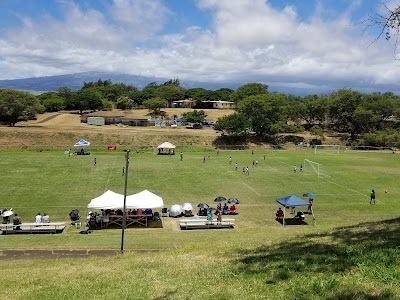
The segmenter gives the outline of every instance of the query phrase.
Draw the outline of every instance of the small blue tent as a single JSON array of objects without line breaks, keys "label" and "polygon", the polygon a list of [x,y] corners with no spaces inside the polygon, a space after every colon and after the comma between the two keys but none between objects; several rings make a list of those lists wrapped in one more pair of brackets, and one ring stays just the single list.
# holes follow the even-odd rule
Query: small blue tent
[{"label": "small blue tent", "polygon": [[276,201],[284,207],[284,216],[282,224],[285,226],[285,209],[287,208],[301,206],[308,206],[309,204],[310,203],[301,198],[293,194],[282,198],[280,198],[276,199]]},{"label": "small blue tent", "polygon": [[77,147],[90,146],[90,142],[86,141],[82,139],[73,146]]}]

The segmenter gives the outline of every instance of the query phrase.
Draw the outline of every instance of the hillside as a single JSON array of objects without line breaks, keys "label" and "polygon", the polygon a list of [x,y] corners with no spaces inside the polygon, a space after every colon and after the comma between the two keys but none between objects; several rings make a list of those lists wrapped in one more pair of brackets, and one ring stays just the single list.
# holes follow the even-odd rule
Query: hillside
[{"label": "hillside", "polygon": [[[116,145],[136,147],[143,146],[155,146],[167,140],[177,145],[182,145],[211,146],[213,141],[221,134],[208,127],[200,130],[188,129],[181,127],[176,128],[142,127],[120,127],[112,125],[102,126],[91,126],[80,122],[80,118],[79,114],[64,113],[46,113],[37,116],[37,120],[16,123],[16,127],[8,127],[4,126],[0,127],[0,147],[29,147],[33,146],[42,147],[54,147],[69,148],[80,139],[86,139],[90,141],[93,146]],[[205,110],[208,119],[215,120],[224,115],[234,112],[230,110],[211,110]],[[175,114],[179,116],[191,109],[178,109],[166,108],[165,111],[171,116]],[[147,116],[148,110],[130,110],[127,114],[137,117]]]}]

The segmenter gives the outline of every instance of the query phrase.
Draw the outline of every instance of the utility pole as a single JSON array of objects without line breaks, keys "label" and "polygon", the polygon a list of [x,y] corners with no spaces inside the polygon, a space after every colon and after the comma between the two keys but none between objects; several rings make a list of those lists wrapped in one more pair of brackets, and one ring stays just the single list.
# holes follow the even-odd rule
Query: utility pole
[{"label": "utility pole", "polygon": [[129,159],[129,150],[124,150],[126,151],[125,158],[126,162],[125,171],[125,175],[124,194],[123,211],[122,228],[121,247],[121,252],[123,255],[124,251],[124,235],[126,224],[126,204],[127,190],[127,186]]}]

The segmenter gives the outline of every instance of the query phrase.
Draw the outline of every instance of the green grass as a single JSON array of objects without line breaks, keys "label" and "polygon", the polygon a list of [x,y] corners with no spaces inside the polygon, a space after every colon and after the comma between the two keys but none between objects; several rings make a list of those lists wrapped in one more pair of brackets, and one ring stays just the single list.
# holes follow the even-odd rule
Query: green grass
[{"label": "green grass", "polygon": [[[199,150],[185,153],[181,162],[178,155],[170,157],[132,151],[130,160],[128,194],[147,189],[163,197],[165,206],[187,202],[212,204],[215,196],[235,197],[241,200],[234,230],[213,230],[179,231],[175,219],[163,217],[163,228],[134,228],[125,231],[125,250],[164,249],[158,253],[132,253],[104,258],[1,261],[4,274],[13,275],[18,269],[18,276],[7,276],[2,279],[2,292],[6,299],[212,299],[399,299],[400,290],[399,253],[400,222],[398,218],[400,189],[398,183],[400,162],[397,154],[343,152],[339,154],[314,154],[310,152],[268,151],[265,162],[261,151],[229,151],[211,152],[211,159],[203,163],[203,157],[209,152]],[[84,216],[89,201],[109,189],[123,194],[124,181],[121,170],[125,163],[123,153],[95,152],[92,156],[69,157],[58,151],[3,151],[1,153],[0,168],[2,176],[0,206],[12,208],[27,222],[33,222],[37,212],[48,213],[53,221],[67,221],[70,209],[78,208]],[[0,236],[0,249],[120,249],[121,230],[96,231],[89,235],[80,235],[76,229],[70,228],[62,235],[18,235]],[[316,193],[314,204],[316,226],[308,217],[309,226],[282,226],[273,219],[278,206],[275,199],[291,194],[301,195],[309,191]],[[293,164],[299,166],[306,158],[321,163],[331,177],[318,179],[316,175],[308,170],[293,172]],[[377,192],[377,205],[369,205],[369,193],[372,188]],[[243,175],[241,169],[248,164],[251,175]],[[252,168],[252,162],[259,159],[259,167]],[[93,165],[93,157],[97,157],[97,166]],[[235,171],[235,161],[240,169]],[[234,163],[229,164],[230,155]]]}]

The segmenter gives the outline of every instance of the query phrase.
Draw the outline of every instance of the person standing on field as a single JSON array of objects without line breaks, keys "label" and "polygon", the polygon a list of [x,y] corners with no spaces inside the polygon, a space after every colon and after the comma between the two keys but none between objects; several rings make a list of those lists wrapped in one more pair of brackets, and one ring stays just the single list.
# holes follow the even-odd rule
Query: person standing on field
[{"label": "person standing on field", "polygon": [[370,193],[370,204],[375,204],[375,200],[376,194],[374,190],[372,188],[372,191]]},{"label": "person standing on field", "polygon": [[94,165],[95,167],[97,163],[96,158],[95,156],[94,161]]},{"label": "person standing on field", "polygon": [[180,152],[180,159],[182,162],[183,158],[183,152]]}]

